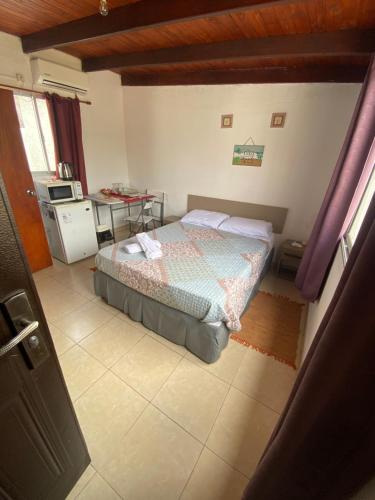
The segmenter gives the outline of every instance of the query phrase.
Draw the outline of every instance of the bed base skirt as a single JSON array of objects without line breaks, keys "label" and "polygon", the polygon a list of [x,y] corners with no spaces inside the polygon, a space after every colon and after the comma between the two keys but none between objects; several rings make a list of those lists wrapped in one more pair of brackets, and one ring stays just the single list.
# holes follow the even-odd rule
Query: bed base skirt
[{"label": "bed base skirt", "polygon": [[132,320],[143,323],[144,326],[174,343],[185,347],[207,363],[213,363],[219,358],[222,349],[226,347],[229,337],[229,331],[223,323],[213,324],[205,323],[189,315],[158,302],[130,288],[101,271],[96,271],[94,276],[95,292],[109,304],[129,315]]},{"label": "bed base skirt", "polygon": [[[230,333],[224,323],[205,323],[185,313],[172,308],[140,293],[98,270],[94,274],[94,283],[96,295],[100,296],[110,305],[129,315],[132,320],[143,323],[145,327],[162,336],[173,343],[184,346],[195,355],[207,363],[212,363],[218,360],[223,349],[227,346]],[[272,254],[267,260],[260,278],[254,287],[245,311],[251,300],[257,292],[261,281],[268,270],[272,260]]]}]

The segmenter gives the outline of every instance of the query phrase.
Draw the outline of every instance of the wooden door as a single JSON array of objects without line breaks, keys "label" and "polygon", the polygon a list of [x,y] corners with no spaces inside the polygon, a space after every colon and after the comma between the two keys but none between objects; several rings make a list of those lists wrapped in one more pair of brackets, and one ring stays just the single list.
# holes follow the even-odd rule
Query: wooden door
[{"label": "wooden door", "polygon": [[[23,251],[5,194],[5,190],[0,175],[0,223],[1,227],[0,250],[0,452],[0,498],[16,500],[43,499],[59,500],[65,498],[90,461],[86,446],[69,397],[43,312]],[[21,341],[20,336],[26,334],[25,338]]]},{"label": "wooden door", "polygon": [[9,199],[28,261],[32,272],[51,266],[52,262],[40,212],[37,199],[34,194],[34,184],[29,168],[20,130],[13,94],[10,90],[0,89],[0,169],[7,191]]}]

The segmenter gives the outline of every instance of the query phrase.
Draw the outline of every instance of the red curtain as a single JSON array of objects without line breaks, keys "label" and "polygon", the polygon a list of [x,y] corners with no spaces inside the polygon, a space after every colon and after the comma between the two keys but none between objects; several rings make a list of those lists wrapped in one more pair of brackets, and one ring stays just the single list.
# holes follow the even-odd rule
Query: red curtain
[{"label": "red curtain", "polygon": [[75,99],[62,97],[56,94],[50,94],[46,93],[46,96],[52,128],[54,135],[56,156],[58,162],[64,161],[73,164],[74,178],[82,183],[82,190],[84,195],[88,194],[86,174],[82,138],[82,130],[80,108],[79,99]]},{"label": "red curtain", "polygon": [[371,150],[374,139],[375,127],[375,61],[373,57],[358,100],[357,105],[324,200],[318,215],[296,278],[296,285],[300,290],[303,297],[310,301],[314,301],[318,298],[338,244],[349,221],[348,214],[353,212],[357,205],[370,174],[375,160],[374,149]]},{"label": "red curtain", "polygon": [[375,475],[375,318],[374,310],[375,300],[375,194],[370,206],[335,293],[299,373],[290,398],[244,496],[245,500],[339,500],[348,499]]}]

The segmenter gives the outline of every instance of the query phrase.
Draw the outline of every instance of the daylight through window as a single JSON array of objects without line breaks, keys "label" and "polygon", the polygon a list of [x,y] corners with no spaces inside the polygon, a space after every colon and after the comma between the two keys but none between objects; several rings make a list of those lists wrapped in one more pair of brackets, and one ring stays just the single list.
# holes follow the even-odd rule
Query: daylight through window
[{"label": "daylight through window", "polygon": [[375,191],[375,170],[374,168],[371,174],[365,190],[357,210],[352,220],[348,230],[345,236],[345,241],[349,253],[354,244],[359,232],[361,226]]},{"label": "daylight through window", "polygon": [[56,163],[53,136],[46,101],[45,99],[27,95],[16,94],[15,99],[16,107],[19,120],[21,133],[25,149],[30,170],[34,173],[40,172],[45,173],[49,172],[54,173],[56,169]]}]

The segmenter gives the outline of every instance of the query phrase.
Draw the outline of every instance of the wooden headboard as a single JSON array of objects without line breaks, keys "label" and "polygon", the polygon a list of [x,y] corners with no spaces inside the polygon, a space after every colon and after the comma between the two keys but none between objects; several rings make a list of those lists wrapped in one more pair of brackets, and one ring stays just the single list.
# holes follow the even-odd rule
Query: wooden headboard
[{"label": "wooden headboard", "polygon": [[288,211],[287,208],[278,207],[235,201],[199,196],[188,194],[188,200],[187,207],[188,211],[195,209],[201,209],[222,212],[232,216],[243,217],[247,218],[264,220],[272,223],[274,233],[282,233],[285,223]]}]

